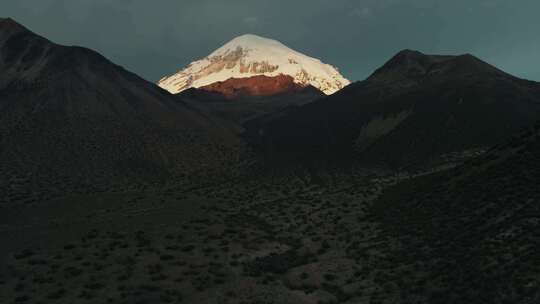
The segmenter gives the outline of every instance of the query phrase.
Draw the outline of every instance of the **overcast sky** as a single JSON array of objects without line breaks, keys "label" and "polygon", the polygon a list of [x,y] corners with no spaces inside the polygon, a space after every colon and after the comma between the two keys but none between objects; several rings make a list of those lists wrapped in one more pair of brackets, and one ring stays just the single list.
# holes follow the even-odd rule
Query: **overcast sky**
[{"label": "overcast sky", "polygon": [[338,67],[343,74],[352,80],[362,80],[398,51],[407,48],[429,53],[453,54],[471,53],[517,76],[540,81],[540,0],[299,0],[2,0],[0,4],[0,17],[12,17],[39,34],[61,44],[85,46],[98,51],[113,61],[152,81],[175,72],[191,62],[204,56],[236,36],[247,33],[251,33],[279,40],[290,47]]}]

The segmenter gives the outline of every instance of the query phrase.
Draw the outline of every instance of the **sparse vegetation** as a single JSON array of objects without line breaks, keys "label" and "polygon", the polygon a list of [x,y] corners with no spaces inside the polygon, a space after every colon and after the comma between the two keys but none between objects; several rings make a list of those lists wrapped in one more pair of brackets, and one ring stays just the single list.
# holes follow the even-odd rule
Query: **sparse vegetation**
[{"label": "sparse vegetation", "polygon": [[[65,86],[74,89],[67,94],[63,85],[67,82],[62,78],[61,95],[50,91],[60,76],[70,80],[80,79],[71,69],[51,69],[32,83],[4,81],[0,96],[7,106],[2,108],[0,141],[10,149],[0,149],[0,303],[540,303],[540,123],[485,152],[484,145],[508,133],[520,119],[502,120],[492,114],[494,132],[487,125],[474,132],[482,139],[482,146],[453,152],[465,133],[471,130],[448,128],[456,122],[453,114],[436,126],[436,134],[451,133],[451,142],[426,141],[424,122],[433,122],[430,110],[423,113],[421,128],[411,123],[410,128],[387,130],[388,123],[394,128],[411,115],[408,111],[368,128],[378,136],[389,131],[405,150],[382,139],[356,138],[364,120],[355,116],[360,102],[350,103],[347,119],[330,121],[326,110],[320,112],[327,125],[315,119],[318,128],[276,129],[277,140],[293,134],[294,143],[330,154],[329,142],[339,148],[357,142],[358,149],[375,148],[369,152],[375,161],[382,159],[402,169],[403,154],[415,161],[437,155],[437,165],[414,167],[412,171],[392,170],[369,163],[370,170],[358,165],[355,152],[340,160],[346,164],[273,166],[271,157],[263,160],[235,133],[207,127],[217,122],[184,107],[174,96],[168,95],[90,52],[81,54],[79,48],[72,51],[86,62],[89,60],[88,69],[103,77],[90,84],[69,81]],[[500,95],[525,96],[527,101],[535,102],[540,99],[531,84],[488,69],[499,76],[487,82],[481,77],[459,76],[467,85],[457,87],[441,85],[447,94],[441,99],[446,112],[463,111],[458,94],[465,94],[484,103]],[[394,92],[387,97],[379,87],[363,93],[385,99],[381,112],[387,105],[402,112],[402,102],[420,105],[409,85],[400,86],[400,92],[411,93],[396,102]],[[43,42],[48,53],[61,48],[43,39],[27,36],[38,45],[37,50],[9,52],[19,63],[26,51],[38,52]],[[126,119],[117,109],[155,109]],[[470,79],[493,88],[480,87],[490,98],[468,88]],[[50,103],[62,109],[53,115],[41,115]],[[413,144],[409,135],[422,129],[422,136]],[[310,135],[321,129],[329,138]],[[437,66],[438,62],[422,61],[421,65]],[[276,155],[275,142],[265,141]],[[78,115],[87,110],[101,115]],[[471,113],[479,111],[471,101]],[[2,67],[8,66],[0,52]],[[33,61],[31,67],[47,65]],[[513,89],[507,95],[503,84]],[[293,131],[300,130],[297,143]],[[379,116],[378,105],[371,110]],[[289,120],[294,126],[302,120]],[[118,90],[108,84],[119,83]],[[505,108],[489,113],[501,114]]]}]

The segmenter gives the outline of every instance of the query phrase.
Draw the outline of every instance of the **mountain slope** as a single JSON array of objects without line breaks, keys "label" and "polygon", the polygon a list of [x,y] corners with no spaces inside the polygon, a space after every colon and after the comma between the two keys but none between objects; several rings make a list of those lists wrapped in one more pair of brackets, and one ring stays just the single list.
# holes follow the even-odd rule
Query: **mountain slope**
[{"label": "mountain slope", "polygon": [[328,94],[336,92],[350,83],[333,67],[323,63],[317,59],[306,56],[287,47],[278,41],[249,34],[235,38],[203,59],[193,62],[184,69],[171,76],[165,77],[159,81],[159,85],[172,93],[177,93],[192,87],[199,88],[218,82],[227,80],[231,78],[247,78],[260,75],[271,77],[285,75],[293,77],[294,82],[302,86],[310,85]]},{"label": "mountain slope", "polygon": [[274,95],[288,92],[292,92],[301,90],[305,87],[295,83],[293,78],[291,76],[281,75],[274,77],[270,77],[263,75],[260,75],[247,78],[230,78],[227,80],[214,83],[200,88],[199,89],[224,95],[227,99],[236,99],[251,96],[257,97]]},{"label": "mountain slope", "polygon": [[540,117],[540,84],[515,78],[470,55],[454,56],[431,56],[407,50],[399,53],[367,79],[353,84],[333,95],[309,104],[286,116],[270,122],[256,130],[248,130],[250,141],[274,161],[288,160],[297,161],[312,160],[316,162],[342,160],[346,162],[356,159],[370,166],[377,165],[400,168],[445,162],[448,158],[464,156],[483,150],[516,132],[522,127],[528,125]]},{"label": "mountain slope", "polygon": [[79,47],[66,47],[55,44],[31,32],[11,19],[1,19],[0,24],[0,129],[0,165],[4,189],[12,192],[12,197],[4,196],[10,201],[25,195],[27,189],[42,189],[59,192],[90,188],[103,189],[132,178],[145,180],[175,174],[187,176],[204,168],[218,168],[236,143],[233,136],[213,126],[211,121],[188,107],[169,93],[114,64],[95,52]]},{"label": "mountain slope", "polygon": [[[298,87],[269,95],[245,94],[241,94],[237,91],[231,95],[225,95],[220,92],[216,92],[204,89],[191,88],[176,95],[182,100],[202,113],[210,114],[213,119],[217,119],[216,124],[222,126],[226,126],[235,133],[240,134],[245,131],[245,124],[249,124],[291,111],[302,105],[312,102],[325,96],[322,92],[311,86],[305,87]],[[269,77],[270,83],[274,83],[274,79],[278,77]],[[253,87],[249,87],[248,90],[253,92]]]},{"label": "mountain slope", "polygon": [[[537,303],[540,299],[540,265],[536,253],[540,248],[540,189],[537,184],[540,177],[540,122],[505,143],[492,148],[484,155],[452,170],[406,181],[386,191],[374,206],[373,213],[383,224],[386,230],[400,240],[401,250],[395,252],[395,258],[414,262],[415,266],[426,271],[426,276],[433,279],[421,279],[418,269],[395,274],[402,277],[406,283],[401,290],[420,290],[427,299],[447,299],[447,303]],[[414,257],[422,257],[421,262]]]}]

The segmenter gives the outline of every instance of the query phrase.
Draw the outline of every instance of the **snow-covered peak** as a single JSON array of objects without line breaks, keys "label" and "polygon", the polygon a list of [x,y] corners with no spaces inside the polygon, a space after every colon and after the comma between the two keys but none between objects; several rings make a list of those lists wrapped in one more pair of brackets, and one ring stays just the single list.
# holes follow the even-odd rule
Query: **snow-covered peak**
[{"label": "snow-covered peak", "polygon": [[177,93],[192,87],[202,87],[216,82],[223,81],[233,78],[247,78],[259,75],[269,76],[288,75],[294,78],[295,82],[303,86],[312,85],[327,94],[333,94],[351,82],[342,76],[335,67],[323,63],[319,60],[300,53],[289,48],[278,41],[251,34],[247,34],[235,38],[206,57],[190,64],[186,68],[171,76],[162,78],[158,84],[172,93]]}]

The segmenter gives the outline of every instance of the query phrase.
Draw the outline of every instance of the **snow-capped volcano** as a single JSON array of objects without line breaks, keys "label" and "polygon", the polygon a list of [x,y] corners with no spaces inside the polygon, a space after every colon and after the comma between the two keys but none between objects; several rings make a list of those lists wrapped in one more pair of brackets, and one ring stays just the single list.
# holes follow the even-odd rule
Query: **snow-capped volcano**
[{"label": "snow-capped volcano", "polygon": [[339,90],[351,82],[343,77],[335,67],[323,63],[319,60],[300,53],[289,48],[278,41],[249,34],[235,38],[205,58],[192,63],[182,70],[171,76],[165,77],[159,81],[158,85],[174,94],[192,87],[198,88],[233,78],[249,78],[254,76],[263,75],[270,77],[285,75],[293,77],[294,82],[302,86],[310,85],[329,95]]}]

